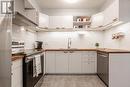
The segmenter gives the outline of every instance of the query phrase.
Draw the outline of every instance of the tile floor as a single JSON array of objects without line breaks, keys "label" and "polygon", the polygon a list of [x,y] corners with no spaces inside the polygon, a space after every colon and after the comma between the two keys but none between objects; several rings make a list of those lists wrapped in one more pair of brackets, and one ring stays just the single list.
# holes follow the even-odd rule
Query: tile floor
[{"label": "tile floor", "polygon": [[43,83],[41,87],[106,87],[102,81],[97,77],[99,76],[93,75],[46,75],[44,78]]}]

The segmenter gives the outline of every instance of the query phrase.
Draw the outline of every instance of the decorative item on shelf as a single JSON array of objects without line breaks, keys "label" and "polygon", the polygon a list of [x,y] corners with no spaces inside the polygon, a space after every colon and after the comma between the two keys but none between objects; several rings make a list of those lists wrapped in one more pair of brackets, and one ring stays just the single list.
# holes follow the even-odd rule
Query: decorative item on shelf
[{"label": "decorative item on shelf", "polygon": [[78,28],[83,28],[83,25],[79,25]]},{"label": "decorative item on shelf", "polygon": [[56,29],[60,29],[60,27],[56,27]]},{"label": "decorative item on shelf", "polygon": [[73,28],[84,29],[82,28],[87,29],[90,24],[91,24],[90,19],[90,17],[88,16],[74,16],[73,19]]},{"label": "decorative item on shelf", "polygon": [[112,35],[112,39],[121,39],[126,35],[122,32],[118,32],[120,33],[116,33]]},{"label": "decorative item on shelf", "polygon": [[87,18],[83,18],[83,22],[87,22],[89,20]]},{"label": "decorative item on shelf", "polygon": [[99,43],[95,43],[95,47],[97,48],[101,45]]},{"label": "decorative item on shelf", "polygon": [[74,28],[78,28],[79,27],[75,25]]},{"label": "decorative item on shelf", "polygon": [[81,18],[77,18],[77,22],[81,22],[83,20]]}]

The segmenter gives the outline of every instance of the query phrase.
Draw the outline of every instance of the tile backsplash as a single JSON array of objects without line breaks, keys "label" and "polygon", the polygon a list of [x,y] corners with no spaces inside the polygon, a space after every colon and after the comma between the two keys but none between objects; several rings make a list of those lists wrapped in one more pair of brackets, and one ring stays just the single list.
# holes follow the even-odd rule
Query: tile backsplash
[{"label": "tile backsplash", "polygon": [[12,40],[15,41],[21,41],[25,42],[25,49],[33,49],[34,47],[34,43],[37,39],[37,33],[35,32],[27,31],[23,26],[13,25],[12,32]]}]

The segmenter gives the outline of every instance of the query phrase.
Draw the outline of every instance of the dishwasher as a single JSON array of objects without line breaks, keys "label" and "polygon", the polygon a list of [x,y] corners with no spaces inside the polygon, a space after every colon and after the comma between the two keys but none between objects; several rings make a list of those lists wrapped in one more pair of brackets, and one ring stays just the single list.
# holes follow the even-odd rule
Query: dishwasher
[{"label": "dishwasher", "polygon": [[109,53],[98,51],[97,56],[97,73],[100,79],[108,86],[109,84]]},{"label": "dishwasher", "polygon": [[42,73],[41,73],[36,77],[33,76],[33,60],[35,57],[35,55],[31,55],[24,58],[23,61],[23,87],[36,87],[34,86],[39,87],[41,86],[35,86],[38,85],[42,85],[37,83],[41,80],[39,79],[42,79],[44,71],[44,57],[43,53],[40,54],[36,54],[39,55],[40,55],[41,63],[41,67]]}]

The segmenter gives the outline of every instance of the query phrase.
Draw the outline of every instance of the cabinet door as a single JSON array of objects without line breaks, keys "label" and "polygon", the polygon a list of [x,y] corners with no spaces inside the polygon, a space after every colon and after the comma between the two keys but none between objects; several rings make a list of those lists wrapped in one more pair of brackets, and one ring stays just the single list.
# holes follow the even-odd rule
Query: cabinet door
[{"label": "cabinet door", "polygon": [[73,28],[73,16],[62,16],[62,27],[67,28]]},{"label": "cabinet door", "polygon": [[49,16],[42,13],[39,13],[39,27],[45,28],[49,26]]},{"label": "cabinet door", "polygon": [[55,51],[47,51],[46,54],[46,59],[45,57],[46,61],[45,59],[46,63],[46,73],[55,73]]},{"label": "cabinet door", "polygon": [[94,15],[93,15],[91,20],[92,20],[91,28],[92,26],[92,28],[96,28],[102,26],[103,26],[104,18],[104,14],[102,12]]},{"label": "cabinet door", "polygon": [[86,73],[90,74],[93,73],[91,74],[96,73],[97,73],[97,58],[96,54],[97,56],[96,52],[88,51],[84,52],[83,51],[82,58],[82,73]]},{"label": "cabinet door", "polygon": [[52,28],[73,28],[73,16],[50,16],[50,17],[49,21],[50,19],[49,27]]},{"label": "cabinet door", "polygon": [[50,16],[49,21],[49,27],[52,28],[61,28],[62,26],[62,18],[59,16]]},{"label": "cabinet door", "polygon": [[70,51],[69,56],[69,73],[81,73],[81,54],[82,56],[81,52],[75,51]]},{"label": "cabinet door", "polygon": [[61,51],[57,52],[56,53],[56,73],[62,73],[65,74],[63,73],[68,73],[68,53]]},{"label": "cabinet door", "polygon": [[12,79],[12,81],[11,79],[12,83],[11,87],[23,87],[23,79],[22,66],[22,59],[14,61],[13,60],[12,71],[12,77],[11,75]]},{"label": "cabinet door", "polygon": [[119,17],[119,0],[115,0],[103,11],[105,19],[104,17],[104,25],[107,25],[112,23],[112,21],[113,23],[116,18],[118,21]]}]

